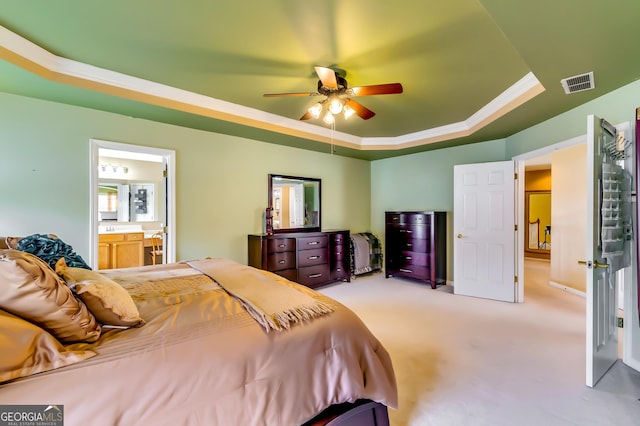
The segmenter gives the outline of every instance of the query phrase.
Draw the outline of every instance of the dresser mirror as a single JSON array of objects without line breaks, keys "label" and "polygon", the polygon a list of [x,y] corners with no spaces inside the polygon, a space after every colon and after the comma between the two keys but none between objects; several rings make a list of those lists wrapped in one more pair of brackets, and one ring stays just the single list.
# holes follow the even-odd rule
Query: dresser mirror
[{"label": "dresser mirror", "polygon": [[302,231],[315,232],[321,230],[321,179],[304,177],[269,174],[268,189],[268,204],[272,209],[272,223],[274,232],[289,232]]}]

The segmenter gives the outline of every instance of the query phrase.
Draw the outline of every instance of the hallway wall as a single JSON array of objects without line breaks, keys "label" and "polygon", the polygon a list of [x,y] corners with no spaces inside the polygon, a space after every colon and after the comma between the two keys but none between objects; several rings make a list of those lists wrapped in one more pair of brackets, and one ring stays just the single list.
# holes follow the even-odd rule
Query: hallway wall
[{"label": "hallway wall", "polygon": [[553,243],[551,253],[551,261],[550,280],[560,285],[572,288],[586,293],[585,271],[583,266],[578,265],[577,261],[585,257],[587,212],[586,207],[586,190],[585,185],[587,173],[586,166],[586,143],[552,152],[552,209]]}]

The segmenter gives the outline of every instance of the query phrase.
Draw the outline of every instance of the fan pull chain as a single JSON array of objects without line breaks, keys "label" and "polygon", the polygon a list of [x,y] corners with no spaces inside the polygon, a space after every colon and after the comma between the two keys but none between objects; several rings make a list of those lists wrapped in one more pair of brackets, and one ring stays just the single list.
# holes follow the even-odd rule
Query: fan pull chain
[{"label": "fan pull chain", "polygon": [[331,146],[330,144],[331,150],[331,155],[333,156],[335,152],[334,140],[335,122],[335,120],[332,124],[331,122]]}]

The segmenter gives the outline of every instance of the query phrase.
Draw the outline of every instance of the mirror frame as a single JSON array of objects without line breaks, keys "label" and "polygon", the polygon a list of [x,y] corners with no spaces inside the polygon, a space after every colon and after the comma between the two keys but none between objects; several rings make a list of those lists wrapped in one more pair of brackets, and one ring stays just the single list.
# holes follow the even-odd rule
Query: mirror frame
[{"label": "mirror frame", "polygon": [[273,228],[273,233],[313,232],[317,232],[321,231],[322,209],[322,204],[321,200],[322,196],[321,185],[321,178],[315,178],[296,176],[276,174],[268,174],[268,206],[273,209],[273,184],[275,179],[285,179],[305,181],[306,182],[317,183],[318,189],[318,222],[317,226],[312,226],[292,228]]}]

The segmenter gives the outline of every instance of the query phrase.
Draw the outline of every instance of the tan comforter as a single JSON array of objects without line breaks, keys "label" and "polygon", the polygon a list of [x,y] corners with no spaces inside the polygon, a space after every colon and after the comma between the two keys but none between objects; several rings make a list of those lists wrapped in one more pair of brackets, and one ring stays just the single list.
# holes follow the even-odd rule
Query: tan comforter
[{"label": "tan comforter", "polygon": [[393,407],[397,406],[397,390],[391,362],[387,352],[354,313],[334,300],[294,283],[284,282],[331,306],[335,312],[292,326],[289,330],[267,333],[246,311],[241,304],[210,279],[183,263],[150,267],[105,271],[105,275],[121,283],[132,295],[147,325],[125,330],[106,330],[98,342],[71,346],[94,349],[99,355],[80,363],[0,386],[0,404],[63,404],[66,425],[275,425],[280,426],[301,424],[330,405],[365,398]]}]

